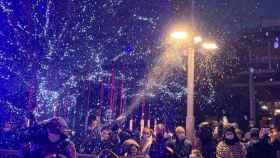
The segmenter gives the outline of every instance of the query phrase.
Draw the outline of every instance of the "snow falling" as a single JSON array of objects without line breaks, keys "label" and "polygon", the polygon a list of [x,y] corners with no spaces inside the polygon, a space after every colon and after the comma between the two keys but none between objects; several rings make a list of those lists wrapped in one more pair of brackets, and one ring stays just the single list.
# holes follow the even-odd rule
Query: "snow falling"
[{"label": "snow falling", "polygon": [[[41,119],[56,115],[64,116],[73,128],[83,126],[89,111],[96,115],[110,109],[115,117],[126,114],[133,118],[139,119],[143,112],[146,118],[175,122],[177,124],[183,124],[185,114],[184,109],[186,90],[185,71],[185,59],[187,52],[173,48],[165,43],[164,37],[166,29],[165,25],[169,24],[176,11],[173,1],[162,0],[144,1],[107,0],[99,1],[83,0],[79,1],[75,0],[16,0],[11,1],[3,0],[0,3],[0,83],[0,100],[4,110],[1,116],[13,120],[20,121],[24,112],[29,111],[35,111],[37,117]],[[234,68],[239,62],[232,50],[225,54],[219,51],[210,53],[199,50],[196,57],[196,67],[195,74],[196,86],[195,101],[201,115],[212,113],[222,117],[225,113],[215,113],[229,106],[222,103],[225,99],[223,92],[224,87],[219,85],[223,85],[225,78],[234,74]],[[212,36],[222,45],[230,31],[229,26],[217,27],[213,24],[208,31],[208,25],[203,25],[213,19],[220,20],[228,20],[229,13],[222,19],[216,18],[217,10],[205,15],[209,3],[196,1],[195,6],[198,11],[195,15],[198,27],[206,36]],[[246,20],[232,17],[230,20],[235,24],[233,29],[244,27],[236,25]],[[253,16],[261,3],[252,4],[248,16]],[[219,4],[225,8],[231,4],[223,2]],[[174,112],[180,114],[174,116]]]}]

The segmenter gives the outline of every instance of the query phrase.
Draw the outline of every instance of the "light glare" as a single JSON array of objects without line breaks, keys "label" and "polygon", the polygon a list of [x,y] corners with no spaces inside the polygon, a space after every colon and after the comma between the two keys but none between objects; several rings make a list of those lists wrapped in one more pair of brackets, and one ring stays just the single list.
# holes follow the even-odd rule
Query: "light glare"
[{"label": "light glare", "polygon": [[260,107],[264,110],[268,110],[268,107],[265,105],[264,105]]},{"label": "light glare", "polygon": [[175,39],[186,39],[188,35],[187,33],[182,31],[177,31],[179,32],[175,32],[171,33],[171,37]]},{"label": "light glare", "polygon": [[219,47],[214,43],[204,43],[202,46],[204,49],[211,50],[217,49]]},{"label": "light glare", "polygon": [[197,44],[201,42],[202,42],[202,38],[200,36],[196,36],[195,38],[194,36],[194,43]]},{"label": "light glare", "polygon": [[275,109],[275,114],[278,115],[280,114],[280,109]]}]

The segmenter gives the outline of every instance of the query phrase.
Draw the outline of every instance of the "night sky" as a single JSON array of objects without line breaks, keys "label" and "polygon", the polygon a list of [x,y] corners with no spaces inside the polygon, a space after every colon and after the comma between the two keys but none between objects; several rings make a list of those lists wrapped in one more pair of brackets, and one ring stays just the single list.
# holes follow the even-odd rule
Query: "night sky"
[{"label": "night sky", "polygon": [[279,9],[280,1],[276,0],[210,0],[212,1],[206,0],[196,0],[196,8],[198,8],[197,14],[199,23],[204,26],[207,26],[207,29],[211,28],[210,30],[214,32],[218,29],[220,32],[220,34],[230,31],[232,32],[241,30],[241,29],[249,27],[255,27],[261,23],[261,19],[280,19],[280,13]]}]

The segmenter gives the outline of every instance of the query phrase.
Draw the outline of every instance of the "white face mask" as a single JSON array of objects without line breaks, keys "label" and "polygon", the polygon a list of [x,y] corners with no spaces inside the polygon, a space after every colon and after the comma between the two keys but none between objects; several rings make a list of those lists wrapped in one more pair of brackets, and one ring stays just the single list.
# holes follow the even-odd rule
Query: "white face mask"
[{"label": "white face mask", "polygon": [[54,143],[60,140],[60,135],[51,133],[48,133],[48,138],[50,142]]}]

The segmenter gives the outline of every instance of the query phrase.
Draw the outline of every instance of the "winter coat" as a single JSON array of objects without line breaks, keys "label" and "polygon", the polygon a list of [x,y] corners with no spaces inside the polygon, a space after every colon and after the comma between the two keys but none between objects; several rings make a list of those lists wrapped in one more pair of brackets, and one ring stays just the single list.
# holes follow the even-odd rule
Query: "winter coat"
[{"label": "winter coat", "polygon": [[149,153],[150,158],[171,158],[172,156],[173,151],[170,150],[172,150],[167,144],[167,142],[168,144],[167,139],[166,140],[163,136],[161,137],[156,137],[156,138],[151,145]]},{"label": "winter coat", "polygon": [[262,154],[261,153],[262,149],[261,148],[260,141],[258,140],[251,140],[246,144],[247,152],[247,156],[245,157],[250,158],[262,158]]},{"label": "winter coat", "polygon": [[221,141],[218,145],[216,151],[216,158],[245,158],[246,156],[246,151],[245,146],[244,146],[239,142],[238,142],[233,145],[229,145],[227,144],[223,141]]},{"label": "winter coat", "polygon": [[256,142],[252,142],[248,144],[247,149],[248,151],[247,158],[277,158],[277,150],[278,152],[280,148],[280,144],[279,140],[275,140],[274,142],[270,143],[269,141],[269,137],[267,136],[263,138]]},{"label": "winter coat", "polygon": [[176,138],[172,140],[172,149],[173,149],[176,156],[176,157],[183,158],[188,158],[191,153],[192,149],[192,145],[190,141],[187,139],[186,138],[182,140],[179,140],[176,136]]}]

